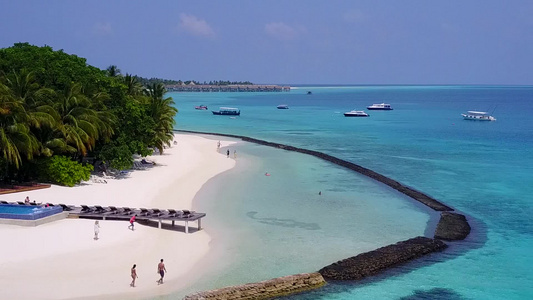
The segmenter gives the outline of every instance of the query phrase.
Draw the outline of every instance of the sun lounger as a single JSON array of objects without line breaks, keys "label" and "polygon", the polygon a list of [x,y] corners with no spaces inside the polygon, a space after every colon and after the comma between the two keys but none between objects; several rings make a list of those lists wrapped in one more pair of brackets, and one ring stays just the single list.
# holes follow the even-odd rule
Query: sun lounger
[{"label": "sun lounger", "polygon": [[21,201],[17,201],[17,204],[22,205],[26,205],[26,203]]},{"label": "sun lounger", "polygon": [[148,216],[150,215],[150,211],[148,209],[144,208],[140,208],[141,212],[140,212],[139,216]]},{"label": "sun lounger", "polygon": [[117,210],[117,208],[113,206],[109,206],[109,213],[112,214],[118,214],[120,212],[118,208]]},{"label": "sun lounger", "polygon": [[95,212],[95,208],[87,206],[88,205],[81,205],[82,209],[81,212],[84,213]]},{"label": "sun lounger", "polygon": [[167,215],[170,217],[175,217],[179,215],[180,213],[181,215],[181,211],[177,211],[173,209],[168,209],[169,214]]},{"label": "sun lounger", "polygon": [[107,210],[101,206],[97,205],[95,205],[94,208],[95,208],[95,212],[99,213],[103,213],[107,212]]},{"label": "sun lounger", "polygon": [[[64,204],[57,204],[63,208],[63,211],[71,211],[73,208]],[[52,206],[53,206],[53,204],[49,204]],[[82,207],[82,212],[83,210],[83,205]]]},{"label": "sun lounger", "polygon": [[134,213],[135,213],[135,211],[128,207],[123,207],[122,210],[122,214],[125,215],[130,215]]},{"label": "sun lounger", "polygon": [[152,216],[156,216],[158,217],[163,215],[165,213],[158,209],[152,209],[150,212],[150,213]]},{"label": "sun lounger", "polygon": [[4,204],[8,204],[8,202],[6,201],[0,201],[0,203]]}]

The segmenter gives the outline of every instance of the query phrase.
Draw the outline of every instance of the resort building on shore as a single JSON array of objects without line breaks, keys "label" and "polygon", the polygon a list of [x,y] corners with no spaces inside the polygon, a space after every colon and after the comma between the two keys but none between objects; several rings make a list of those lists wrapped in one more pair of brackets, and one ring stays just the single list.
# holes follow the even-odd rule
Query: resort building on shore
[{"label": "resort building on shore", "polygon": [[166,86],[167,91],[172,92],[290,92],[290,86],[268,85],[196,85],[192,82],[191,84],[171,85]]}]

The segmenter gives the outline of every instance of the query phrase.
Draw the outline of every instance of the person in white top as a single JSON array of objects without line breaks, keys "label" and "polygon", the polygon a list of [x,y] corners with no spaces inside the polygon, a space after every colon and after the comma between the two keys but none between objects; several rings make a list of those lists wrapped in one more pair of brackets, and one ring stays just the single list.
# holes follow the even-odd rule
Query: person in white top
[{"label": "person in white top", "polygon": [[99,221],[97,220],[96,219],[94,226],[94,240],[98,240],[99,239],[98,236],[100,227],[99,225]]}]

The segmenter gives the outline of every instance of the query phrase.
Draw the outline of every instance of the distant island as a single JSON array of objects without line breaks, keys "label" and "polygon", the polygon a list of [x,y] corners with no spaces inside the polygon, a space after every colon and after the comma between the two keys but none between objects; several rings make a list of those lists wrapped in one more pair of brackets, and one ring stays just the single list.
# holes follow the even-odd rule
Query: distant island
[{"label": "distant island", "polygon": [[135,76],[136,81],[145,86],[149,86],[155,84],[163,84],[168,92],[174,92],[286,92],[290,91],[290,86],[286,86],[262,84],[255,84],[249,81],[230,81],[218,80],[200,83],[202,82],[191,80],[184,81],[180,80],[173,80],[157,78],[144,78],[139,76]]},{"label": "distant island", "polygon": [[170,92],[286,92],[290,91],[290,86],[268,85],[244,84],[226,84],[222,85],[218,84],[197,84],[192,81],[188,83],[165,85],[165,88]]}]

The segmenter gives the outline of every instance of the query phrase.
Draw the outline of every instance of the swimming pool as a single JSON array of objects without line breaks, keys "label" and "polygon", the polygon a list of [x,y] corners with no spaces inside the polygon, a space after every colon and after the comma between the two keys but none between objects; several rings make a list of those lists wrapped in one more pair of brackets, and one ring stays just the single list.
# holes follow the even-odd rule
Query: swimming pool
[{"label": "swimming pool", "polygon": [[6,204],[0,204],[0,218],[8,219],[27,220],[35,220],[39,219],[56,214],[63,212],[62,208],[57,206],[45,207],[34,205],[28,205]]}]

